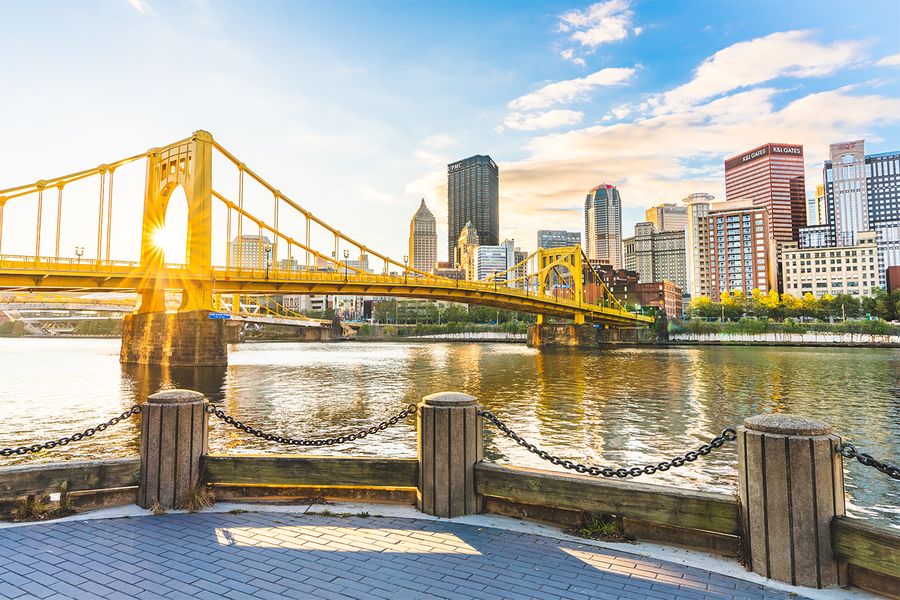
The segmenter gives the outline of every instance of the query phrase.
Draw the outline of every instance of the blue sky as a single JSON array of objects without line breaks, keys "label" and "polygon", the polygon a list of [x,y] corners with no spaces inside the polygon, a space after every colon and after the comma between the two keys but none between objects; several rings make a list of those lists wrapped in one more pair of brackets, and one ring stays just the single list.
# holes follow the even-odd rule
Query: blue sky
[{"label": "blue sky", "polygon": [[[625,236],[648,206],[701,190],[723,197],[722,158],[769,141],[805,144],[808,195],[812,195],[829,142],[865,137],[869,153],[900,149],[900,3],[892,1],[826,2],[738,2],[610,0],[606,2],[223,2],[140,0],[82,2],[3,3],[6,36],[0,39],[4,144],[0,148],[0,188],[85,168],[176,140],[203,128],[299,203],[371,246],[397,257],[405,253],[409,219],[423,196],[439,220],[439,253],[445,247],[446,163],[477,153],[489,153],[501,167],[501,234],[533,250],[536,230],[545,226],[581,230],[584,192],[600,182],[618,184],[625,204]],[[134,236],[116,235],[115,246],[131,253]],[[140,198],[134,195],[131,214],[140,209]]]}]

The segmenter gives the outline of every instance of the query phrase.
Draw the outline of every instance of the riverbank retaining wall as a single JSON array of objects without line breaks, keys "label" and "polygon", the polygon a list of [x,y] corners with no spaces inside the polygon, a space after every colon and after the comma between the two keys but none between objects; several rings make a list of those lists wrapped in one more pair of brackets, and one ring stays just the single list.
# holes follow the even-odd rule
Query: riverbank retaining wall
[{"label": "riverbank retaining wall", "polygon": [[779,332],[760,334],[714,333],[680,333],[670,334],[670,342],[679,343],[708,344],[786,345],[837,346],[900,347],[900,336],[856,333],[831,333],[825,332],[785,333]]}]

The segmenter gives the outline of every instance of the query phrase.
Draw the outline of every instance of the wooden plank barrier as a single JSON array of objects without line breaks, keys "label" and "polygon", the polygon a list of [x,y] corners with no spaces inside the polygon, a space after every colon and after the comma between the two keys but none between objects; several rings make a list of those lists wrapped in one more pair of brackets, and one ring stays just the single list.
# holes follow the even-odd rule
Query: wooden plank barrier
[{"label": "wooden plank barrier", "polygon": [[67,493],[137,486],[139,481],[141,458],[123,458],[46,464],[30,464],[7,467],[0,467],[0,500],[12,500],[31,495],[43,495],[61,492],[63,483],[68,482]]},{"label": "wooden plank barrier", "polygon": [[727,554],[735,554],[738,546],[739,521],[737,500],[732,496],[631,482],[602,480],[582,475],[553,472],[544,470],[480,463],[475,466],[475,491],[486,498],[488,508],[499,506],[492,499],[501,499],[520,505],[548,508],[564,511],[592,512],[613,515],[624,519],[627,534],[629,526],[636,537],[692,546]]},{"label": "wooden plank barrier", "polygon": [[338,487],[346,486],[382,488],[415,488],[418,481],[418,461],[413,458],[400,458],[270,455],[242,455],[238,456],[206,455],[201,458],[201,470],[204,482],[214,484],[257,484],[285,486]]},{"label": "wooden plank barrier", "polygon": [[835,556],[849,564],[849,581],[853,585],[895,598],[900,598],[900,531],[887,526],[876,525],[844,516],[835,516],[831,523],[832,545]]}]

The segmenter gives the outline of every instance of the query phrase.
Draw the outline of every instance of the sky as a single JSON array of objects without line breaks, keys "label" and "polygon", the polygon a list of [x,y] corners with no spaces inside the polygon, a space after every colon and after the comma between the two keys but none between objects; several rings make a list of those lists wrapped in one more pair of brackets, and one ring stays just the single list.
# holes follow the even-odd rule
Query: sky
[{"label": "sky", "polygon": [[[808,195],[812,196],[831,142],[865,138],[867,153],[900,149],[900,3],[894,0],[804,1],[609,0],[602,2],[237,2],[138,0],[98,0],[91,2],[0,2],[5,22],[0,42],[0,124],[0,189],[91,167],[181,139],[201,128],[306,209],[369,246],[399,259],[406,252],[410,220],[422,197],[438,219],[438,258],[446,251],[446,164],[474,154],[490,154],[500,167],[500,236],[527,250],[535,250],[537,228],[583,229],[583,202],[588,189],[600,183],[615,184],[622,195],[625,237],[648,207],[704,191],[724,199],[724,158],[768,142],[804,144]],[[115,203],[114,255],[135,255],[141,199],[138,189]],[[96,208],[84,207],[65,220],[64,255],[96,226]],[[34,231],[6,218],[3,253],[34,242]]]}]

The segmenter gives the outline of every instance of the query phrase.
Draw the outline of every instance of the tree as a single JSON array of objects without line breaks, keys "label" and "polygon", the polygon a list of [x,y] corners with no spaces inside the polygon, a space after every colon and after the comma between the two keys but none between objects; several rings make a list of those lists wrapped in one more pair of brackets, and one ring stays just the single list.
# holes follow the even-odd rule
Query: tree
[{"label": "tree", "polygon": [[706,296],[693,297],[688,308],[688,316],[692,318],[700,318],[707,319],[718,318],[720,315],[720,309],[717,304],[712,302],[710,298]]}]

